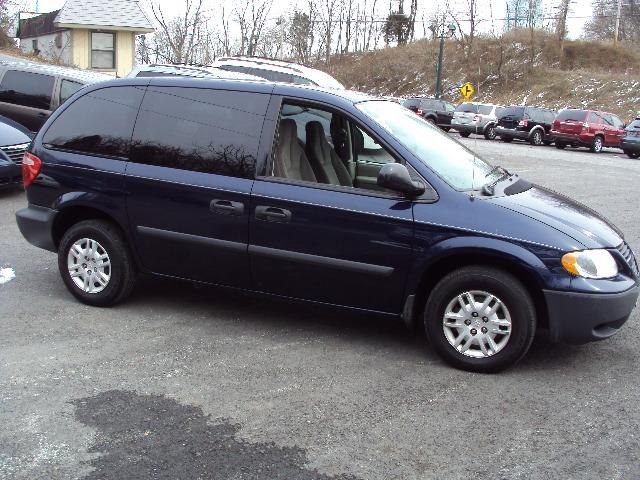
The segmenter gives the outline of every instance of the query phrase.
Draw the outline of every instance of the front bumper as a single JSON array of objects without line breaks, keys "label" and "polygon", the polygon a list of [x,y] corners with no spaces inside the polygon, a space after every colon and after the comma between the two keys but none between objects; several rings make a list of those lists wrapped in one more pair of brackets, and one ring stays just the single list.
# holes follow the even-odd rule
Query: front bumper
[{"label": "front bumper", "polygon": [[516,138],[524,140],[529,140],[529,132],[527,131],[512,129],[500,126],[496,126],[496,135],[500,137]]},{"label": "front bumper", "polygon": [[53,239],[53,222],[57,211],[55,210],[30,204],[27,208],[22,209],[16,212],[16,220],[20,231],[26,240],[33,245],[53,252],[57,251],[55,243]]},{"label": "front bumper", "polygon": [[624,292],[611,294],[592,294],[543,290],[548,309],[550,338],[553,342],[579,344],[605,339],[615,334],[627,320],[635,306],[640,292],[640,287],[637,285]]},{"label": "front bumper", "polygon": [[632,141],[624,137],[621,141],[620,148],[626,152],[626,151],[633,152],[640,152],[640,141],[635,141],[637,140]]}]

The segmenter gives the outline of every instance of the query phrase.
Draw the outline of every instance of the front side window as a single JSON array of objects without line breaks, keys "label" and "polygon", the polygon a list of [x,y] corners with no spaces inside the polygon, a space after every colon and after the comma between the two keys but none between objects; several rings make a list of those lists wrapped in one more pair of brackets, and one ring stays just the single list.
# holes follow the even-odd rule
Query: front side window
[{"label": "front side window", "polygon": [[611,119],[614,127],[620,129],[624,128],[624,123],[616,116],[615,115],[611,115]]},{"label": "front side window", "polygon": [[499,178],[503,174],[496,171],[487,163],[466,147],[438,129],[432,127],[415,115],[393,102],[373,100],[359,103],[355,106],[381,127],[392,135],[420,161],[454,188],[460,190],[468,190],[475,189],[492,180]]},{"label": "front side window", "polygon": [[[282,106],[273,154],[273,160],[268,175],[274,177],[296,181],[366,190],[386,191],[377,185],[377,177],[380,169],[384,164],[397,161],[383,146],[378,143],[360,126],[343,115],[327,110],[286,103]],[[411,111],[396,103],[397,108],[413,116]]]},{"label": "front side window", "polygon": [[493,109],[493,106],[489,105],[479,105],[478,108],[478,113],[482,115],[490,115]]},{"label": "front side window", "polygon": [[115,33],[91,32],[91,67],[97,69],[115,69],[115,45],[116,35]]},{"label": "front side window", "polygon": [[127,158],[129,154],[131,134],[140,103],[144,92],[143,88],[127,86],[105,88],[93,91],[78,98],[72,103],[56,118],[43,137],[43,142],[47,147],[99,156]]},{"label": "front side window", "polygon": [[0,84],[0,101],[40,109],[48,110],[50,107],[55,77],[52,76],[28,72],[9,70],[4,75]]},{"label": "front side window", "polygon": [[131,155],[132,162],[183,170],[245,178],[254,178],[260,135],[270,95],[255,93],[180,87],[148,87],[135,127]]},{"label": "front side window", "polygon": [[84,86],[82,83],[69,80],[62,78],[60,88],[60,104],[64,103],[67,99],[71,97],[73,94]]},{"label": "front side window", "polygon": [[456,109],[454,105],[449,103],[444,103],[445,110],[448,112],[454,112]]}]

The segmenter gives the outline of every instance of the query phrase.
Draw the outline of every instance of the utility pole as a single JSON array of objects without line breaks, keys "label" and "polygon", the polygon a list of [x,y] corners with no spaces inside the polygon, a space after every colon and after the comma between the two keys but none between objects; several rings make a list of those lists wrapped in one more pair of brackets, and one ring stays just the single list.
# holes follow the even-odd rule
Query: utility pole
[{"label": "utility pole", "polygon": [[439,99],[442,95],[442,88],[441,84],[442,80],[442,70],[444,55],[445,38],[451,37],[455,34],[456,28],[455,24],[452,23],[448,25],[448,32],[444,32],[444,24],[441,28],[439,38],[440,39],[439,50],[438,62],[436,68],[436,88],[435,97]]},{"label": "utility pole", "polygon": [[619,28],[621,13],[622,4],[622,0],[618,0],[617,7],[617,12],[615,25],[614,34],[614,44],[617,44],[619,39]]}]

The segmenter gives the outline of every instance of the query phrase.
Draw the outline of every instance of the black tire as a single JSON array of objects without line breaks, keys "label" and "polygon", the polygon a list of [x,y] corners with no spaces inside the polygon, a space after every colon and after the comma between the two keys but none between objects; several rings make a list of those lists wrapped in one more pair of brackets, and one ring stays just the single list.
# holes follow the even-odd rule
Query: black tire
[{"label": "black tire", "polygon": [[553,142],[552,140],[543,140],[543,144],[546,146],[550,146]]},{"label": "black tire", "polygon": [[502,138],[501,136],[501,141],[505,143],[510,143],[514,140],[513,139],[512,137],[504,136]]},{"label": "black tire", "polygon": [[632,159],[636,159],[640,157],[640,152],[636,152],[627,151],[623,152],[626,153],[627,156]]},{"label": "black tire", "polygon": [[544,138],[542,133],[540,130],[536,130],[530,135],[529,140],[530,144],[534,146],[539,146],[543,144],[543,142]]},{"label": "black tire", "polygon": [[[435,350],[443,359],[454,367],[474,372],[491,373],[503,370],[517,363],[527,352],[534,338],[536,327],[536,311],[530,295],[521,282],[511,274],[489,266],[478,265],[461,268],[448,274],[435,286],[426,303],[424,314],[424,324],[428,339]],[[443,320],[446,306],[459,295],[474,290],[480,290],[495,296],[507,307],[511,317],[511,332],[504,347],[495,354],[477,358],[459,352],[449,341],[444,333]],[[473,328],[473,323],[469,328]]]},{"label": "black tire", "polygon": [[555,147],[558,149],[562,150],[566,148],[567,146],[567,144],[563,142],[556,141],[555,143]]},{"label": "black tire", "polygon": [[450,131],[451,127],[441,127],[441,128],[444,132],[448,132]]},{"label": "black tire", "polygon": [[466,138],[468,138],[470,136],[470,132],[464,132],[460,131],[459,133],[461,137]]},{"label": "black tire", "polygon": [[602,136],[600,135],[596,135],[593,140],[590,146],[590,151],[594,153],[601,153],[602,149],[604,146],[604,140]]},{"label": "black tire", "polygon": [[494,125],[490,125],[485,129],[484,134],[485,139],[490,140],[495,140],[496,136],[496,128]]},{"label": "black tire", "polygon": [[432,125],[436,126],[436,120],[432,117],[426,117],[425,120]]},{"label": "black tire", "polygon": [[[58,249],[58,264],[60,273],[67,288],[77,299],[86,304],[94,306],[105,307],[111,306],[125,299],[131,292],[135,284],[136,274],[132,258],[122,234],[119,228],[111,222],[96,219],[79,222],[68,229],[63,236]],[[107,253],[110,264],[108,272],[110,276],[102,291],[91,293],[86,292],[75,283],[70,274],[68,264],[68,255],[75,242],[85,238],[95,240],[103,250]]]}]

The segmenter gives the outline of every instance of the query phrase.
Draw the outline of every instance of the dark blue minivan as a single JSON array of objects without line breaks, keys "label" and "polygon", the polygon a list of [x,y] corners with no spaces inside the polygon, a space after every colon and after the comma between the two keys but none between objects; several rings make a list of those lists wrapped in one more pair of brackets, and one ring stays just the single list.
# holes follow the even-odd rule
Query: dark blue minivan
[{"label": "dark blue minivan", "polygon": [[58,254],[59,270],[69,291],[83,303],[105,307],[123,300],[132,289],[137,275],[146,273],[388,315],[423,324],[432,347],[450,364],[473,371],[498,371],[515,363],[527,352],[537,330],[547,330],[555,342],[581,343],[607,338],[619,330],[630,315],[639,293],[638,264],[619,230],[590,209],[484,161],[474,153],[397,103],[352,92],[262,82],[166,78],[115,80],[84,88],[53,114],[35,138],[22,164],[29,205],[16,214],[20,230],[30,243]]}]

